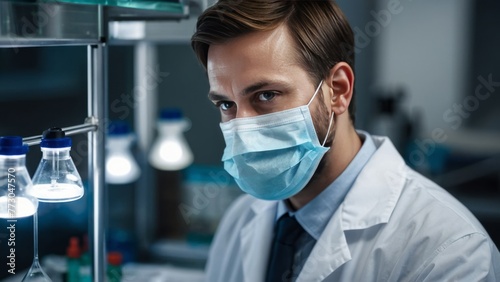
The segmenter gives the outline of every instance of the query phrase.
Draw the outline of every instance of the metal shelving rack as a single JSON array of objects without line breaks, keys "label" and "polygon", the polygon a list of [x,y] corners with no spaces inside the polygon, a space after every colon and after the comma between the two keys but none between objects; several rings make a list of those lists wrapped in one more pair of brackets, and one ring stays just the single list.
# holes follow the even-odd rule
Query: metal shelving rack
[{"label": "metal shelving rack", "polygon": [[[135,83],[140,84],[144,79],[144,68],[156,61],[157,55],[155,45],[160,43],[185,42],[189,40],[190,34],[194,29],[195,19],[189,17],[189,6],[180,2],[170,5],[171,9],[160,11],[137,9],[112,6],[90,5],[88,0],[75,0],[68,4],[67,0],[49,0],[41,2],[10,0],[0,0],[0,48],[46,47],[57,46],[87,46],[87,75],[88,87],[87,91],[88,113],[84,123],[63,129],[69,135],[88,132],[88,193],[92,203],[89,218],[89,242],[93,261],[92,266],[93,281],[105,281],[105,221],[104,206],[106,202],[104,190],[105,186],[104,172],[105,136],[104,122],[107,118],[108,95],[107,90],[107,44],[124,45],[135,45]],[[143,101],[139,98],[135,124],[138,129],[139,142],[142,150],[146,151],[151,142],[153,117],[151,113],[151,102]],[[138,234],[139,239],[149,244],[152,215],[151,211],[138,209],[137,228],[147,232]],[[24,137],[24,142],[30,145],[39,144],[41,136]],[[130,25],[141,26],[143,32],[130,37]],[[202,10],[207,7],[209,0],[194,0]],[[150,199],[147,195],[137,201],[138,205],[147,206]],[[147,182],[148,174],[141,178]]]},{"label": "metal shelving rack", "polygon": [[[85,119],[84,124],[66,128],[70,134],[74,134],[88,132],[88,144],[89,188],[87,192],[90,196],[93,204],[89,218],[89,233],[92,234],[90,242],[93,261],[92,273],[93,281],[103,281],[105,273],[104,224],[103,208],[104,204],[104,143],[105,133],[103,129],[103,121],[107,118],[106,107],[107,103],[106,80],[106,52],[104,14],[102,6],[63,4],[55,2],[32,3],[0,1],[0,48],[44,47],[53,46],[88,46],[88,95],[88,115]],[[39,143],[40,136],[24,138],[25,142],[31,145]]]}]

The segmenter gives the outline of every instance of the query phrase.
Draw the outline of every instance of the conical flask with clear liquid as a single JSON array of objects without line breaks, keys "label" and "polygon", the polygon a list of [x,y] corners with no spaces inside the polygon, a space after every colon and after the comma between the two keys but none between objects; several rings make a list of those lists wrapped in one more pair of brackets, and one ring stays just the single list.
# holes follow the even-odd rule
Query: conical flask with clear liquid
[{"label": "conical flask with clear liquid", "polygon": [[71,145],[71,139],[65,136],[65,133],[59,128],[51,128],[43,132],[42,139],[40,145],[43,156],[41,161],[33,177],[33,195],[37,197],[40,202],[67,202],[80,199],[84,194],[83,184],[79,174],[70,155]]},{"label": "conical flask with clear liquid", "polygon": [[33,188],[31,179],[26,168],[26,154],[28,151],[28,146],[23,144],[22,138],[18,136],[8,136],[4,137],[0,137],[0,218],[20,218],[30,216],[36,213],[38,208],[38,200],[30,194]]}]

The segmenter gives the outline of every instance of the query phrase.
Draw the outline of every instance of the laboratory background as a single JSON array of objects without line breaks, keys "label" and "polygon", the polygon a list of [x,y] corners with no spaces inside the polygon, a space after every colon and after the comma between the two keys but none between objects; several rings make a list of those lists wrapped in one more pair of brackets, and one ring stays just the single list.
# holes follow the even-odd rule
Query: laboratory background
[{"label": "laboratory background", "polygon": [[[102,188],[103,250],[108,269],[115,266],[124,281],[199,281],[202,277],[210,243],[223,212],[242,193],[222,167],[221,156],[225,144],[219,128],[219,111],[207,99],[209,88],[206,74],[189,45],[197,17],[213,0],[171,1],[166,4],[182,7],[177,13],[150,10],[150,7],[107,7],[110,13],[102,41],[106,42],[105,58],[106,118],[104,122],[105,162],[106,183]],[[496,244],[500,246],[500,19],[500,2],[493,0],[376,0],[338,0],[355,33],[356,51],[356,128],[378,135],[389,136],[409,166],[438,183],[468,207],[484,226]],[[15,27],[24,31],[22,40],[30,40],[39,29],[63,30],[63,36],[65,27],[86,30],[88,18],[80,7],[95,8],[93,3],[74,4],[55,0],[46,7],[37,7],[39,1],[0,1],[0,136],[37,136],[54,127],[63,129],[84,123],[88,115],[89,51],[87,46],[64,44],[60,46],[25,46],[11,37]],[[6,218],[0,219],[0,281],[20,281],[33,263],[34,233],[38,233],[38,252],[42,268],[53,281],[64,281],[76,258],[80,276],[91,273],[92,258],[88,252],[94,244],[92,210],[96,204],[89,190],[89,145],[87,133],[71,135],[71,159],[79,173],[85,193],[79,200],[62,202],[38,202],[38,229],[34,230],[33,215],[17,219],[15,233],[15,275],[9,272],[9,223]],[[43,159],[40,145],[31,145],[26,156],[26,168],[32,178]],[[54,6],[70,7],[58,11]],[[112,162],[115,156],[123,158]]]}]

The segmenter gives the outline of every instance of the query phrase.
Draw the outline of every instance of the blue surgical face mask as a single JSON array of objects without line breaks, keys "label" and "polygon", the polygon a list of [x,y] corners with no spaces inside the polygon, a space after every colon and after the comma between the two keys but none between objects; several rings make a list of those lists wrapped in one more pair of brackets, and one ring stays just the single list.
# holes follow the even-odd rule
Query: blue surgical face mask
[{"label": "blue surgical face mask", "polygon": [[330,149],[323,146],[328,135],[333,118],[333,111],[329,124],[328,131],[322,144],[320,144],[314,127],[309,107],[322,85],[322,81],[308,104],[303,106],[269,114],[245,118],[237,118],[220,124],[226,145],[222,159],[226,171],[232,176],[243,191],[257,198],[268,200],[282,200],[295,195],[303,189],[310,180],[317,168],[323,156]]}]

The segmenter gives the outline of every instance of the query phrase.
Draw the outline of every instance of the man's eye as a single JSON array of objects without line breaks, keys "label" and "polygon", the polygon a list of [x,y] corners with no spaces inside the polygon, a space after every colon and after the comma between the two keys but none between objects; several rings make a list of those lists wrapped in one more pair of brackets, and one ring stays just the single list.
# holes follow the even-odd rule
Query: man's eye
[{"label": "man's eye", "polygon": [[269,101],[273,99],[276,95],[276,93],[274,92],[266,91],[268,92],[263,92],[258,95],[258,99],[261,101]]},{"label": "man's eye", "polygon": [[234,102],[233,102],[219,101],[221,102],[217,102],[216,105],[218,107],[223,111],[226,111],[230,109],[234,104]]}]

